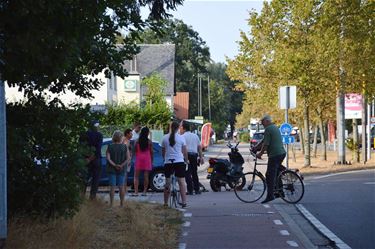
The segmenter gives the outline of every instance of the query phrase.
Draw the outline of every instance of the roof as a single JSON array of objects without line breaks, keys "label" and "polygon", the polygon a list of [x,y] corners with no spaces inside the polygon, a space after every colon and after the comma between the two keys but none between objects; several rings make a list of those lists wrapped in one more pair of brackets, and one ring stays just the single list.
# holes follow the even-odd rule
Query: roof
[{"label": "roof", "polygon": [[150,75],[154,72],[158,72],[167,82],[167,86],[165,90],[167,95],[175,95],[175,44],[139,44],[140,51],[135,57],[134,62],[130,60],[124,61],[124,67],[130,75],[135,74],[139,74],[141,78],[146,77]]}]

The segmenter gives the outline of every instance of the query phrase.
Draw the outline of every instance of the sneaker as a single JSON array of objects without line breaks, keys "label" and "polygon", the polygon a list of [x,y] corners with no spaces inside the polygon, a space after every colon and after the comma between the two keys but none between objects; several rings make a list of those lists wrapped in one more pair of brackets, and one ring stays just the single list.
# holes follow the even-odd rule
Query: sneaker
[{"label": "sneaker", "polygon": [[187,192],[186,195],[193,195],[193,194],[192,190],[191,192]]},{"label": "sneaker", "polygon": [[201,191],[197,190],[199,191],[195,191],[196,196],[197,195],[200,195],[201,193]]},{"label": "sneaker", "polygon": [[180,208],[186,208],[187,207],[187,203],[180,203],[178,204],[182,207]]}]

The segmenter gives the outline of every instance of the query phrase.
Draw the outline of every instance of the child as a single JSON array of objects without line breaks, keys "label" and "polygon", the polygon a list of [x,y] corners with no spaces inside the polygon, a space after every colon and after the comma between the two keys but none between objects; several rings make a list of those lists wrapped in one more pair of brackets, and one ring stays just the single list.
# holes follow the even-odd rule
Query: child
[{"label": "child", "polygon": [[144,174],[144,179],[143,192],[142,196],[146,196],[149,180],[149,173],[152,169],[153,153],[152,142],[148,139],[149,133],[149,127],[143,127],[140,132],[139,138],[135,144],[135,163],[134,186],[134,196],[138,196],[139,175],[143,170]]},{"label": "child", "polygon": [[130,159],[129,152],[126,145],[122,143],[123,137],[122,132],[117,130],[113,133],[112,140],[113,143],[108,146],[106,154],[107,160],[107,173],[109,178],[110,192],[110,206],[113,207],[113,202],[115,190],[115,186],[119,186],[120,202],[120,206],[122,207],[124,203],[125,193],[125,187],[127,175],[127,171],[125,168],[126,165],[128,165],[128,160]]}]

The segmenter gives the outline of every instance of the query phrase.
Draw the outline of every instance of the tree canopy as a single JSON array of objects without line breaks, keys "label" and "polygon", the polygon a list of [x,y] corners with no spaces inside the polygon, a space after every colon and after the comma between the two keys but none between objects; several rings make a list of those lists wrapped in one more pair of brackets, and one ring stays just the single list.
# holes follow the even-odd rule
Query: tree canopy
[{"label": "tree canopy", "polygon": [[[88,76],[93,76],[104,70],[108,77],[110,70],[123,78],[127,73],[122,66],[123,61],[130,58],[139,51],[136,45],[137,32],[147,27],[157,29],[159,20],[169,17],[168,11],[176,9],[178,5],[182,4],[183,0],[143,0],[119,1],[115,0],[103,1],[87,1],[83,2],[67,0],[56,1],[36,0],[14,0],[10,1],[2,1],[0,5],[0,71],[2,79],[6,81],[9,86],[16,86],[24,90],[27,96],[34,94],[47,89],[53,93],[65,92],[69,90],[82,97],[91,97],[90,90],[98,89],[103,82],[95,78]],[[149,7],[150,14],[148,18],[144,20],[140,12],[143,7]],[[118,44],[117,36],[122,34],[126,37]]]}]

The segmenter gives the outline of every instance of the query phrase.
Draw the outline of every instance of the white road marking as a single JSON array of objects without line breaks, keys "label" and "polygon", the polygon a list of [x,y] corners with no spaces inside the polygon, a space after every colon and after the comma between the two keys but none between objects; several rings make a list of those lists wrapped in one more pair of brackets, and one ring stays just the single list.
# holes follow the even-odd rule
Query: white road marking
[{"label": "white road marking", "polygon": [[187,236],[188,234],[188,232],[183,232],[182,236]]},{"label": "white road marking", "polygon": [[[346,174],[356,173],[360,173],[364,171],[366,171],[364,170],[360,170],[356,171],[352,171],[342,172],[336,173],[320,176],[313,177],[312,179],[317,180],[317,179],[321,179],[333,176],[341,175]],[[371,168],[370,170],[366,170],[367,171],[372,171]]]},{"label": "white road marking", "polygon": [[273,222],[277,225],[283,225],[283,223],[279,220],[273,220]]},{"label": "white road marking", "polygon": [[183,225],[185,227],[189,227],[191,224],[191,222],[187,221],[185,221]]},{"label": "white road marking", "polygon": [[287,241],[287,244],[291,246],[292,247],[299,247],[298,243],[297,243],[294,241]]},{"label": "white road marking", "polygon": [[288,236],[291,234],[286,230],[280,230],[280,234],[284,236]]},{"label": "white road marking", "polygon": [[351,249],[351,247],[345,243],[331,231],[325,226],[316,218],[301,204],[297,204],[294,206],[296,206],[306,219],[308,219],[310,222],[312,224],[322,233],[331,240],[335,242],[336,247],[340,249]]},{"label": "white road marking", "polygon": [[276,212],[270,211],[266,212],[269,214],[274,214]]},{"label": "white road marking", "polygon": [[270,208],[270,206],[271,205],[267,204],[262,205],[266,208]]},{"label": "white road marking", "polygon": [[375,182],[366,182],[363,184],[370,185],[374,185],[375,183]]},{"label": "white road marking", "polygon": [[184,213],[184,217],[192,217],[192,213]]},{"label": "white road marking", "polygon": [[186,243],[179,243],[179,247],[177,248],[182,249],[186,249]]},{"label": "white road marking", "polygon": [[185,212],[187,210],[182,208],[178,208],[176,209],[182,212]]}]

